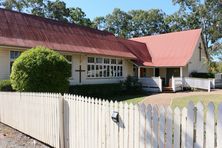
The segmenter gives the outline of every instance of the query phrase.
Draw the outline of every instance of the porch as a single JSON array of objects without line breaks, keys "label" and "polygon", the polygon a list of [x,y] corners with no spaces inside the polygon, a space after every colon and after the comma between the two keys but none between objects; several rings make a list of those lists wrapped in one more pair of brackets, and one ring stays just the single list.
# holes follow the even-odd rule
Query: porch
[{"label": "porch", "polygon": [[154,92],[172,92],[183,91],[185,87],[186,88],[192,88],[206,90],[209,92],[213,89],[215,88],[215,79],[209,79],[197,78],[189,77],[185,70],[187,69],[184,67],[164,68],[159,68],[143,67],[139,67],[137,70],[137,75],[139,80],[142,84],[143,88],[145,91]]}]

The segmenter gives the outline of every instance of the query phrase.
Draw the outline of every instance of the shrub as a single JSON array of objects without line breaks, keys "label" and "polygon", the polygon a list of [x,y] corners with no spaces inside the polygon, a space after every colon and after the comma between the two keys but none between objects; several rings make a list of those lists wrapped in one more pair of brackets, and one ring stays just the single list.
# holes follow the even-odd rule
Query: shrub
[{"label": "shrub", "polygon": [[12,67],[12,72],[10,77],[11,79],[12,86],[16,91],[35,92],[65,92],[68,90],[69,84],[70,66],[67,61],[63,56],[58,53],[47,48],[41,47],[37,47],[26,51],[19,56],[15,61]]},{"label": "shrub", "polygon": [[128,93],[126,94],[137,94],[138,92],[142,92],[142,85],[139,81],[137,77],[128,76],[125,81],[121,82],[122,86],[122,89]]},{"label": "shrub", "polygon": [[213,73],[203,73],[193,72],[189,75],[192,77],[199,78],[214,78],[215,77]]},{"label": "shrub", "polygon": [[108,98],[116,95],[120,95],[121,93],[121,84],[119,83],[115,84],[99,84],[83,85],[78,85],[70,86],[69,93],[78,95],[85,96],[101,98]]},{"label": "shrub", "polygon": [[10,80],[3,80],[1,81],[0,82],[0,91],[13,91]]}]

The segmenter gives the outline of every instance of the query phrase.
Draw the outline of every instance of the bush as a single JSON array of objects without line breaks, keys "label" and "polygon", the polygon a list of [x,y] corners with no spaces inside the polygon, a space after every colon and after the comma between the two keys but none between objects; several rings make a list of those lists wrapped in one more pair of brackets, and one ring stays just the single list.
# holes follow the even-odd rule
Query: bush
[{"label": "bush", "polygon": [[121,84],[119,83],[117,84],[100,84],[82,85],[78,85],[70,86],[69,93],[78,95],[85,96],[101,98],[108,98],[116,95],[120,95],[122,90],[121,89]]},{"label": "bush", "polygon": [[202,73],[192,72],[190,76],[192,77],[199,78],[214,78],[215,77],[213,73]]},{"label": "bush", "polygon": [[16,91],[35,92],[67,92],[69,85],[69,81],[68,81],[70,73],[70,66],[67,61],[63,56],[56,52],[46,48],[42,47],[37,47],[26,51],[19,56],[15,61],[12,67],[12,72],[10,77],[11,79],[12,86]]},{"label": "bush", "polygon": [[3,80],[1,81],[0,82],[0,91],[13,91],[10,80]]},{"label": "bush", "polygon": [[136,94],[142,92],[142,85],[139,81],[137,77],[128,76],[125,81],[121,82],[122,86],[122,89],[128,94]]}]

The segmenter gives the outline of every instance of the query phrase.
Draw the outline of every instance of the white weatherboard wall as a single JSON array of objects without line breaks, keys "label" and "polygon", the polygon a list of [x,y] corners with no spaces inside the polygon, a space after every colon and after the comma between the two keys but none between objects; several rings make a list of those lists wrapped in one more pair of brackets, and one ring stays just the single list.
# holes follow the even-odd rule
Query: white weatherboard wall
[{"label": "white weatherboard wall", "polygon": [[[85,98],[80,96],[64,95],[63,100],[60,94],[27,93],[6,93],[0,92],[0,121],[54,147],[61,148],[111,148],[198,148],[220,148],[222,144],[221,140],[222,136],[222,103],[215,109],[214,103],[209,103],[206,107],[201,103],[195,105],[191,102],[183,109],[158,106],[144,105],[145,104],[136,105],[119,102],[111,102],[103,100],[91,98]],[[119,122],[115,123],[111,118],[113,111],[119,112]]]},{"label": "white weatherboard wall", "polygon": [[[208,72],[207,56],[204,50],[204,45],[202,40],[200,37],[198,44],[197,44],[192,57],[188,63],[188,72],[189,74],[193,72]],[[202,50],[201,51],[201,62],[199,59],[199,44],[201,43]]]},{"label": "white weatherboard wall", "polygon": [[[73,54],[72,57],[72,79],[70,79],[70,84],[73,85],[79,85],[79,72],[75,71],[78,70],[79,70],[79,66],[81,63],[82,69],[83,70],[85,70],[85,72],[82,72],[82,83],[80,84],[97,84],[114,83],[118,83],[122,80],[123,80],[129,75],[133,76],[133,65],[129,60],[125,59],[123,59],[123,77],[117,78],[87,78],[87,66],[88,56],[93,57],[102,57],[104,56],[93,55]],[[110,56],[109,58],[111,58]],[[114,56],[113,58],[115,58]]]},{"label": "white weatherboard wall", "polygon": [[0,49],[0,80],[7,79],[9,79],[10,73],[10,59],[9,50],[5,49]]}]

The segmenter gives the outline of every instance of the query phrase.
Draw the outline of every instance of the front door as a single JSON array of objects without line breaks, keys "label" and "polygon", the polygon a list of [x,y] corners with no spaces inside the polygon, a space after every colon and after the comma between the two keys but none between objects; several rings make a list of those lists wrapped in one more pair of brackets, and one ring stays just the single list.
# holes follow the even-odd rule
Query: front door
[{"label": "front door", "polygon": [[172,76],[176,77],[180,77],[180,68],[167,68],[167,69],[166,73],[167,71],[166,76],[166,85],[169,86],[170,78],[171,80]]}]

